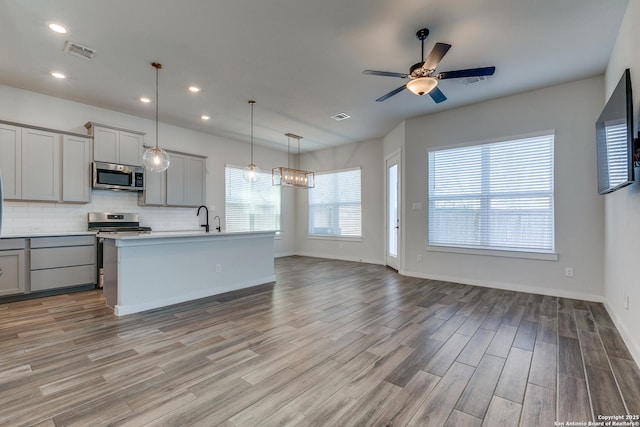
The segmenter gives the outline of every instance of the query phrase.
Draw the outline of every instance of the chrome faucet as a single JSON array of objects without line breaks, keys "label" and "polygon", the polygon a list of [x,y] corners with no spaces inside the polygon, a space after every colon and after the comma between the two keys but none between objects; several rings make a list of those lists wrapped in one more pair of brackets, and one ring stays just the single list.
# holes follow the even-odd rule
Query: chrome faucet
[{"label": "chrome faucet", "polygon": [[203,205],[201,205],[200,207],[199,205],[197,212],[197,216],[199,216],[201,208],[204,208],[206,212],[206,224],[201,225],[201,227],[205,227],[205,231],[208,233],[210,231],[209,222],[209,212],[207,206]]},{"label": "chrome faucet", "polygon": [[215,227],[218,232],[221,232],[221,221],[220,217],[216,215],[213,219],[215,224],[216,217],[218,220],[218,225],[219,226]]}]

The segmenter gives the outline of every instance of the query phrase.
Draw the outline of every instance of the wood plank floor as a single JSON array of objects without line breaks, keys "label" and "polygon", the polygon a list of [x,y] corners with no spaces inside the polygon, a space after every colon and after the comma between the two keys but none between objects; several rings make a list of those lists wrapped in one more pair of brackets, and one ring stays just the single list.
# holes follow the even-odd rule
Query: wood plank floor
[{"label": "wood plank floor", "polygon": [[640,414],[640,372],[602,304],[404,277],[382,266],[300,257],[276,259],[277,283],[117,319],[106,306],[98,290],[0,305],[0,425],[75,426],[277,426],[284,425],[301,426],[551,426],[556,421],[590,421],[601,415]]}]

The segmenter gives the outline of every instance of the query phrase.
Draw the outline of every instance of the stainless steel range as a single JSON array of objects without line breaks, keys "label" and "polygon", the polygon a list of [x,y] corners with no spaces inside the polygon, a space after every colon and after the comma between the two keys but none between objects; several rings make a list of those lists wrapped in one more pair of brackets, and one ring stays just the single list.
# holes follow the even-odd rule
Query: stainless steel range
[{"label": "stainless steel range", "polygon": [[151,228],[147,226],[140,226],[139,213],[92,212],[88,213],[88,231],[97,231],[98,245],[97,255],[98,275],[97,282],[100,288],[104,284],[103,267],[103,243],[104,239],[100,236],[107,234],[138,234],[151,233]]}]

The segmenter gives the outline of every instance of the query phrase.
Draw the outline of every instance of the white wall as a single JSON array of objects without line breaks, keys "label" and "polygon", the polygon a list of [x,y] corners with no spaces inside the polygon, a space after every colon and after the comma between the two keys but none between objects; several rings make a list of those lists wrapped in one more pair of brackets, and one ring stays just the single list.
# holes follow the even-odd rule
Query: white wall
[{"label": "white wall", "polygon": [[309,238],[307,234],[308,220],[308,191],[289,188],[290,193],[296,191],[297,239],[297,253],[301,255],[339,259],[361,261],[380,264],[384,262],[384,229],[384,169],[382,151],[382,140],[378,139],[345,145],[329,149],[301,154],[300,168],[317,172],[340,170],[357,167],[361,167],[362,191],[362,239],[357,241]]},{"label": "white wall", "polygon": [[[195,209],[175,208],[141,207],[137,206],[137,195],[129,193],[94,191],[92,203],[85,205],[66,205],[51,203],[8,202],[3,223],[3,234],[48,230],[59,231],[78,231],[86,229],[86,212],[108,210],[112,207],[129,212],[140,212],[143,223],[157,230],[197,229],[199,224]],[[6,86],[0,84],[0,119],[26,124],[79,133],[86,133],[84,123],[91,121],[146,132],[145,143],[151,145],[155,143],[155,121]],[[206,203],[209,207],[211,221],[216,214],[222,217],[224,230],[224,167],[226,163],[244,167],[249,161],[249,142],[227,139],[166,124],[159,123],[159,145],[164,148],[206,156]],[[284,190],[282,196],[282,237],[276,240],[276,254],[289,254],[294,252],[295,242],[294,197]],[[255,162],[264,172],[286,163],[286,152],[255,145],[254,156]]]},{"label": "white wall", "polygon": [[[404,157],[405,195],[403,203],[405,214],[404,274],[478,285],[603,301],[603,200],[596,193],[595,138],[594,124],[602,106],[603,84],[602,76],[534,91],[408,120],[405,127],[406,136]],[[556,250],[559,255],[559,261],[538,260],[427,251],[427,179],[426,175],[427,149],[434,147],[440,147],[528,134],[547,130],[555,130],[555,204]],[[573,267],[575,275],[572,279],[564,276],[565,267]],[[413,203],[422,203],[424,210],[412,210]],[[423,255],[423,262],[418,262],[417,255]]]},{"label": "white wall", "polygon": [[[605,196],[605,291],[606,305],[634,356],[636,361],[640,365],[640,319],[638,315],[640,311],[640,273],[638,267],[638,262],[640,255],[640,181],[640,170],[635,168],[636,183]],[[605,75],[605,94],[599,105],[601,109],[617,84],[624,70],[630,68],[634,99],[635,133],[639,131],[638,120],[640,109],[640,35],[637,28],[640,17],[640,1],[630,1],[624,18]],[[629,309],[625,308],[625,297],[629,297]]]}]

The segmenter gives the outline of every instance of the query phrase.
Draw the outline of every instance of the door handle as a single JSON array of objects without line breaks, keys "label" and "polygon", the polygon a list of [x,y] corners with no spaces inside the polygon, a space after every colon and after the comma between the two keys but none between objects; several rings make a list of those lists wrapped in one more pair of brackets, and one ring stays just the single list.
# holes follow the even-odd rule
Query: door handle
[{"label": "door handle", "polygon": [[1,268],[0,269],[0,278],[3,274],[3,272]]}]

